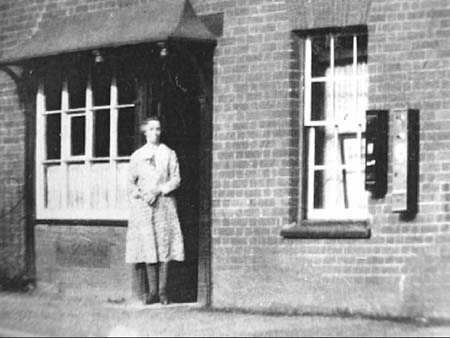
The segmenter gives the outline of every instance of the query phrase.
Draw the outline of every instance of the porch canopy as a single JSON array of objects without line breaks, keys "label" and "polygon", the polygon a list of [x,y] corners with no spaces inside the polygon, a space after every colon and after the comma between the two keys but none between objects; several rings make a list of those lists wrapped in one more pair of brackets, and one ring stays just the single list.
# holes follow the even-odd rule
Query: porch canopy
[{"label": "porch canopy", "polygon": [[189,0],[154,0],[147,5],[128,7],[106,12],[93,12],[46,21],[41,24],[35,34],[22,43],[0,55],[0,64],[11,64],[30,59],[56,55],[66,53],[90,50],[94,49],[168,40],[173,39],[215,42],[216,38],[196,15]]}]

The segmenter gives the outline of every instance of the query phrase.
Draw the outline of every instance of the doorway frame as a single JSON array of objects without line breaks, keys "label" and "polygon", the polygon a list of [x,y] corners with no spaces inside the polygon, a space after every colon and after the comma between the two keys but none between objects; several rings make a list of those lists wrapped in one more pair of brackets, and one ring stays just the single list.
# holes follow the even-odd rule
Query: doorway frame
[{"label": "doorway frame", "polygon": [[[200,105],[200,140],[198,144],[200,157],[199,172],[200,183],[199,190],[199,197],[198,218],[199,222],[198,235],[197,290],[197,300],[194,304],[202,306],[211,306],[212,282],[212,268],[211,264],[212,260],[212,237],[211,233],[212,221],[212,162],[213,156],[212,152],[213,146],[213,90],[214,56],[216,43],[209,43],[184,40],[170,40],[163,43],[158,43],[158,47],[175,51],[185,56],[193,67],[199,78],[199,85],[200,93],[198,98]],[[144,270],[139,264],[135,264],[132,269],[132,289],[135,297],[142,292],[144,282],[146,277]],[[138,116],[138,124],[142,117]]]}]

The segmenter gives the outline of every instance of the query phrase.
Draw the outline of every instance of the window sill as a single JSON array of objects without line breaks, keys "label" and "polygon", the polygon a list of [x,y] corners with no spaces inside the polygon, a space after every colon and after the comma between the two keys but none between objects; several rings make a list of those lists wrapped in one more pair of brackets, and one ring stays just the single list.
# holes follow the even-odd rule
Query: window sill
[{"label": "window sill", "polygon": [[334,221],[304,220],[296,224],[282,229],[280,235],[285,238],[292,239],[369,239],[371,236],[371,232],[367,221],[353,221],[349,220],[345,221]]}]

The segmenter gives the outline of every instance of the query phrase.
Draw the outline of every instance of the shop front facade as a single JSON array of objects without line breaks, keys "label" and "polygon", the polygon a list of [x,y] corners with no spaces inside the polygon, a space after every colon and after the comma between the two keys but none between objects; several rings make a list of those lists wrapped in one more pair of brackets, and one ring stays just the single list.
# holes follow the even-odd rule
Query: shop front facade
[{"label": "shop front facade", "polygon": [[449,116],[448,73],[450,68],[449,39],[450,6],[444,1],[325,0],[241,1],[81,1],[7,2],[0,6],[2,34],[0,40],[0,140],[1,176],[0,269],[2,280],[33,280],[39,290],[53,294],[90,296],[118,301],[136,296],[145,277],[141,268],[124,264],[127,213],[126,178],[129,155],[144,141],[138,127],[143,118],[157,114],[164,123],[163,141],[179,154],[182,183],[176,194],[186,251],[186,262],[172,265],[172,300],[224,307],[307,313],[355,313],[409,317],[448,317],[450,250]]}]

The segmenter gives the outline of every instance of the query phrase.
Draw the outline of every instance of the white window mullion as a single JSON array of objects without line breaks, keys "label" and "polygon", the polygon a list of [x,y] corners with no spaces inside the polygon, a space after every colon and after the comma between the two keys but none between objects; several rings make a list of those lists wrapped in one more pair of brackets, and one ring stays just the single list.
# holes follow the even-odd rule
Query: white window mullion
[{"label": "white window mullion", "polygon": [[92,165],[94,142],[94,127],[93,104],[92,79],[91,74],[88,79],[86,90],[86,134],[85,153],[86,157],[85,166],[85,176],[84,174],[85,185],[84,194],[85,192],[84,200],[85,204],[84,207],[89,210],[91,207],[91,199],[92,177]]},{"label": "white window mullion", "polygon": [[308,142],[308,163],[307,170],[308,174],[307,195],[307,208],[308,212],[312,211],[314,207],[314,197],[315,193],[314,189],[315,169],[314,167],[315,163],[315,127],[307,127],[311,124],[312,106],[312,57],[311,38],[307,37],[305,43],[305,72],[304,109],[304,126],[308,128],[309,137]]},{"label": "white window mullion", "polygon": [[315,194],[314,187],[315,163],[315,129],[316,128],[312,127],[308,129],[309,133],[308,148],[309,146],[308,155],[308,182],[307,186],[308,188],[307,201],[308,207],[308,211],[312,211],[314,208],[314,196]]},{"label": "white window mullion", "polygon": [[357,37],[355,34],[353,37],[353,96],[354,102],[353,100],[354,110],[354,115],[357,119],[357,123],[360,124],[362,123],[362,118],[357,110],[358,106],[358,89],[357,58]]},{"label": "white window mullion", "polygon": [[330,77],[331,91],[331,107],[332,111],[331,113],[335,126],[337,123],[337,118],[335,115],[335,55],[334,40],[334,36],[330,36],[330,67],[331,73]]},{"label": "white window mullion", "polygon": [[[338,194],[339,185],[338,184],[339,180],[339,176],[341,172],[339,169],[340,156],[339,141],[339,123],[337,115],[336,117],[335,100],[336,95],[335,72],[335,40],[334,36],[330,36],[330,68],[331,72],[330,76],[331,94],[331,114],[333,121],[333,143],[334,152],[335,156],[332,156],[331,166],[332,174],[333,181],[331,185],[332,188],[328,190],[330,192],[331,196],[330,200],[335,201],[337,200]],[[325,189],[323,193],[327,192]]]},{"label": "white window mullion", "polygon": [[46,158],[46,136],[45,138],[46,133],[45,116],[44,117],[45,109],[45,105],[44,84],[42,80],[38,87],[36,103],[37,114],[36,119],[36,134],[37,138],[36,143],[36,193],[35,199],[36,201],[36,211],[39,218],[40,213],[41,214],[45,207],[46,191],[44,182],[47,182],[45,175],[44,162]]},{"label": "white window mullion", "polygon": [[113,207],[115,207],[117,202],[117,198],[116,198],[118,182],[117,164],[118,134],[118,95],[116,78],[113,77],[111,85],[110,98],[111,102],[110,117],[110,163],[112,179],[112,184],[109,185],[110,192],[109,196],[111,197],[110,204]]},{"label": "white window mullion", "polygon": [[68,205],[68,161],[70,157],[70,143],[71,139],[70,122],[70,118],[67,113],[67,111],[69,108],[69,102],[68,83],[66,78],[63,82],[62,95],[62,101],[61,124],[61,167],[62,172],[61,185],[61,197],[62,195],[61,205],[63,210],[66,210]]},{"label": "white window mullion", "polygon": [[311,105],[312,85],[311,81],[312,63],[312,55],[311,42],[311,38],[307,37],[305,45],[305,88],[304,99],[305,103],[304,104],[305,109],[304,110],[304,121],[306,127],[311,121]]}]

